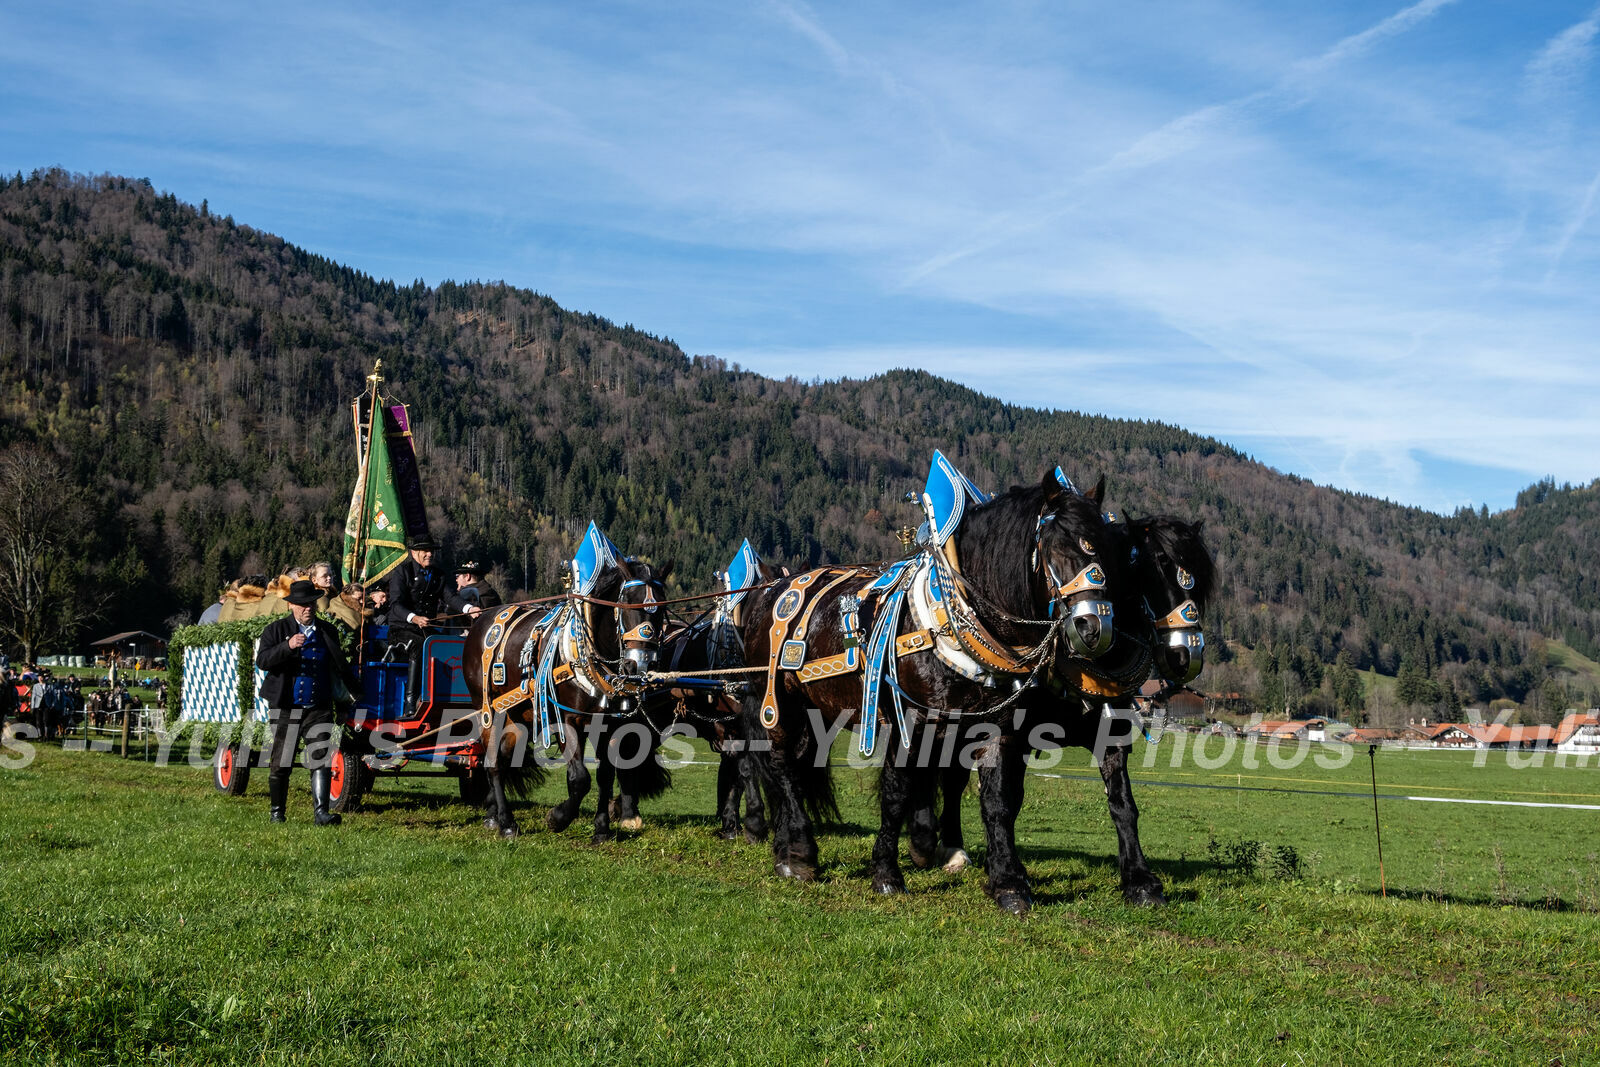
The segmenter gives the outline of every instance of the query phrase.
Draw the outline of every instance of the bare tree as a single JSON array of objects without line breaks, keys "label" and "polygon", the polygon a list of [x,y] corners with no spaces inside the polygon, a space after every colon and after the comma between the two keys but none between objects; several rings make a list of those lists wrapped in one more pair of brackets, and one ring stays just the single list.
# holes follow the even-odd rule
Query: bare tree
[{"label": "bare tree", "polygon": [[43,643],[72,638],[79,626],[96,613],[96,605],[84,599],[80,587],[83,570],[82,554],[73,550],[84,542],[89,512],[81,489],[68,483],[54,454],[33,445],[15,445],[0,454],[0,634],[21,646],[24,660],[33,663]]}]

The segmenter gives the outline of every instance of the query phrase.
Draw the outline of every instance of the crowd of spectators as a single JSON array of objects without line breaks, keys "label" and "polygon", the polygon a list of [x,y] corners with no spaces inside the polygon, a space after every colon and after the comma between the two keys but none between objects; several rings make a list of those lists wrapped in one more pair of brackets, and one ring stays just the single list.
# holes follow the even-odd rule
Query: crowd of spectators
[{"label": "crowd of spectators", "polygon": [[[113,676],[80,679],[75,673],[57,677],[49,668],[29,665],[17,671],[8,666],[0,667],[0,726],[15,721],[26,721],[36,728],[43,739],[55,739],[74,732],[87,722],[92,727],[105,727],[126,712],[144,706],[144,702],[133,694],[126,683],[117,681]],[[162,678],[153,685],[156,706],[165,706],[168,685]]]}]

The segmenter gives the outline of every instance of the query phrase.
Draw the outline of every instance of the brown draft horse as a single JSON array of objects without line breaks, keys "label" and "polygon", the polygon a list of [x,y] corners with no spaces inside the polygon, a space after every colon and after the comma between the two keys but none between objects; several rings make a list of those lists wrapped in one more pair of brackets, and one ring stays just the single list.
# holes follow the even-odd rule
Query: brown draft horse
[{"label": "brown draft horse", "polygon": [[463,668],[464,680],[479,709],[479,724],[488,740],[485,768],[489,782],[485,826],[509,838],[521,832],[506,796],[508,788],[521,795],[543,776],[544,749],[557,742],[568,785],[568,796],[546,814],[549,829],[563,831],[576,816],[592,782],[584,757],[586,742],[596,757],[599,790],[593,832],[595,842],[612,838],[610,800],[614,783],[635,796],[656,796],[671,780],[657,753],[659,736],[641,712],[642,675],[654,666],[665,621],[663,582],[673,568],[670,562],[655,571],[645,562],[620,556],[593,524],[573,563],[573,586],[564,602],[547,611],[512,606],[481,614],[467,631]]},{"label": "brown draft horse", "polygon": [[[1064,487],[1051,472],[1034,488],[1018,487],[966,511],[953,535],[958,581],[978,622],[995,643],[1021,656],[1013,672],[973,678],[952,668],[930,648],[900,656],[897,681],[884,680],[881,721],[887,725],[887,748],[880,780],[880,824],[872,855],[872,887],[885,894],[905,891],[899,864],[899,835],[910,814],[933,803],[940,767],[956,760],[996,765],[983,803],[988,891],[1001,906],[1016,912],[1027,908],[1027,878],[1015,848],[1014,822],[1022,800],[1021,763],[1003,757],[1023,744],[1012,737],[1012,706],[1039,677],[1063,678],[1084,643],[1057,639],[1064,623],[1100,651],[1115,625],[1108,602],[1079,600],[1130,586],[1126,549],[1100,516],[1103,481],[1086,495]],[[833,738],[859,717],[864,695],[862,672],[818,676],[803,670],[777,670],[770,704],[760,681],[744,701],[746,734],[769,742],[756,758],[775,818],[774,869],[783,877],[815,879],[819,854],[811,821],[837,814],[827,762]],[[874,577],[836,568],[810,573],[817,590],[803,654],[807,663],[844,654],[852,634],[844,624],[855,597],[861,631],[870,633],[887,597],[867,594]],[[798,609],[789,598],[801,577],[755,594],[744,628],[746,663],[777,663],[774,637]],[[1098,564],[1101,590],[1072,591],[1064,578],[1089,573]],[[917,642],[914,612],[905,611],[894,632],[910,646]],[[889,707],[895,688],[900,695],[904,726]],[[808,723],[807,708],[818,710]]]}]

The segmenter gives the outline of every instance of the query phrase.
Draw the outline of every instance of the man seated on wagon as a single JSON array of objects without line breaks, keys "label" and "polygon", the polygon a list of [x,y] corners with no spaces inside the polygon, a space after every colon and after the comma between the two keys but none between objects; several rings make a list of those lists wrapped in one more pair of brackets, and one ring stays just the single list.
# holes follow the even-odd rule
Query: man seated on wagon
[{"label": "man seated on wagon", "polygon": [[485,580],[489,568],[471,554],[455,567],[456,592],[449,599],[447,610],[457,625],[467,625],[483,610],[500,606],[503,602],[497,590]]},{"label": "man seated on wagon", "polygon": [[420,687],[424,637],[431,631],[436,631],[444,605],[445,575],[432,567],[436,544],[425,535],[408,540],[409,555],[389,574],[388,593],[388,619],[390,652],[395,659],[403,651],[410,663],[405,694],[405,713],[408,718],[414,717]]}]

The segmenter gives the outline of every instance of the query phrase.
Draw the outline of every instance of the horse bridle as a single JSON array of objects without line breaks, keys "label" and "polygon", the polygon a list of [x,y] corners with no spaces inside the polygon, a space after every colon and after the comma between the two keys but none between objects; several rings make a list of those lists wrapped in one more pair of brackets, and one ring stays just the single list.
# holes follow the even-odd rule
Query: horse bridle
[{"label": "horse bridle", "polygon": [[[1198,676],[1204,665],[1204,640],[1200,609],[1192,597],[1184,599],[1162,616],[1151,608],[1147,596],[1145,606],[1156,632],[1156,661],[1162,676],[1177,684],[1186,684]],[[1186,592],[1194,588],[1195,577],[1179,564],[1172,563],[1175,583]],[[1157,552],[1157,562],[1164,566],[1170,562]]]},{"label": "horse bridle", "polygon": [[619,589],[618,600],[628,589],[645,587],[645,597],[638,607],[647,617],[637,625],[627,629],[624,619],[624,609],[618,608],[615,612],[620,662],[623,672],[641,676],[652,667],[660,644],[663,628],[650,618],[659,611],[655,580],[632,578],[625,580]]},{"label": "horse bridle", "polygon": [[[1047,525],[1058,517],[1047,504],[1036,521],[1033,568],[1047,578],[1052,593],[1048,611],[1053,621],[1057,603],[1065,604],[1067,612],[1062,628],[1073,653],[1084,658],[1095,659],[1110,649],[1114,639],[1114,607],[1103,595],[1106,585],[1105,572],[1098,562],[1091,560],[1067,581],[1063,582],[1048,559],[1041,558],[1042,535]],[[1079,545],[1088,556],[1095,556],[1094,546],[1085,538],[1079,537]]]}]

